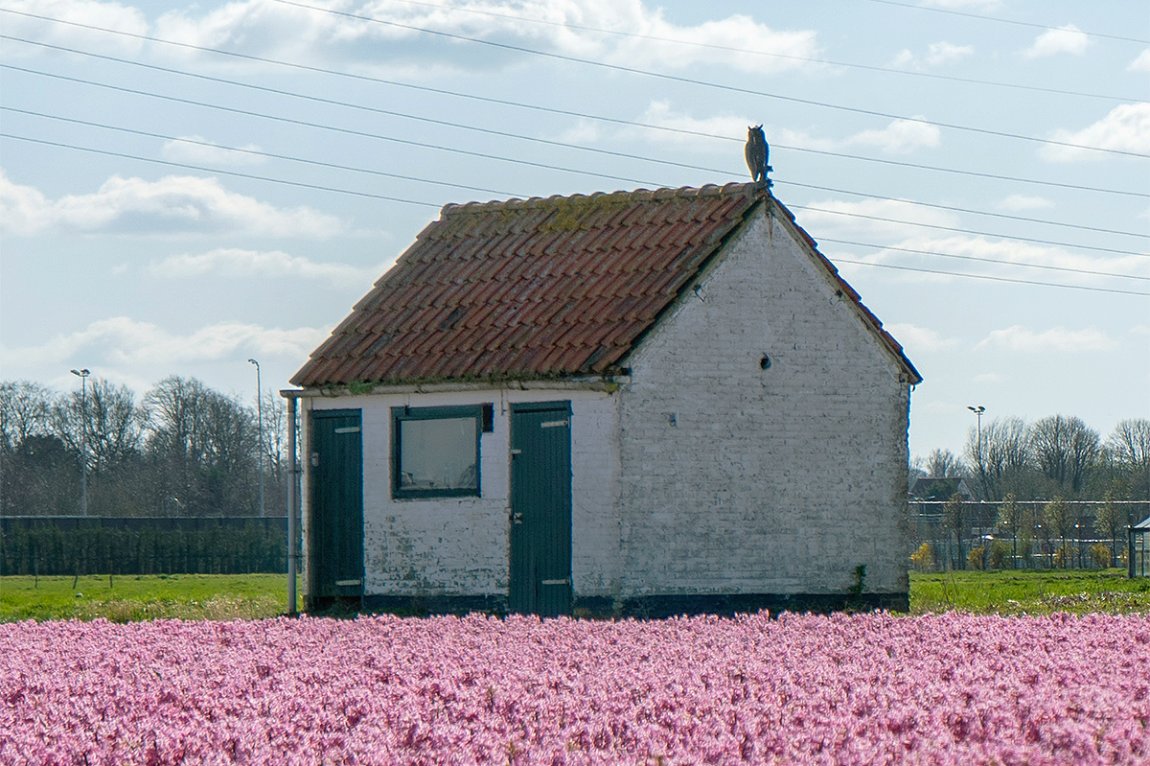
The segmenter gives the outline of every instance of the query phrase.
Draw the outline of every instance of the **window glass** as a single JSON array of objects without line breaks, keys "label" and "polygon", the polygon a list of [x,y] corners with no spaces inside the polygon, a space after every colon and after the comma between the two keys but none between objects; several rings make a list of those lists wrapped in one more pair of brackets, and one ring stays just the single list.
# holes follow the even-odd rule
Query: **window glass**
[{"label": "window glass", "polygon": [[470,407],[414,408],[410,409],[396,408],[393,412],[394,438],[394,492],[397,497],[421,497],[480,495],[479,462],[479,433],[481,425],[481,407]]}]

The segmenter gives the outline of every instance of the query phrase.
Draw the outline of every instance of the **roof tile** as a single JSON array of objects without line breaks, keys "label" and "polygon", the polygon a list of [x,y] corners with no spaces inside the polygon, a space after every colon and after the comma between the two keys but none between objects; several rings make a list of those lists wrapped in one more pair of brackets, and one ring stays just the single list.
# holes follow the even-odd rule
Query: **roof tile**
[{"label": "roof tile", "polygon": [[[721,186],[592,194],[446,206],[304,365],[291,381],[299,386],[319,387],[357,382],[392,383],[434,380],[600,374],[610,372],[757,205],[768,199],[794,223],[793,215],[750,183]],[[828,260],[815,250],[813,240],[796,225],[810,248],[853,301],[859,300]],[[864,317],[917,378],[898,345],[863,306]]]}]

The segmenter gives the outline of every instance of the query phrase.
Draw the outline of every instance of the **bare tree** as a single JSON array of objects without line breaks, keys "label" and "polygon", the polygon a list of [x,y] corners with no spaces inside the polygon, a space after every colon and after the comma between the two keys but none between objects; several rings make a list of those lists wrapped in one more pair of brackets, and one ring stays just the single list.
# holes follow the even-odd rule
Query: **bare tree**
[{"label": "bare tree", "polygon": [[949,449],[935,449],[927,456],[924,470],[929,478],[945,478],[965,476],[965,466],[961,459]]},{"label": "bare tree", "polygon": [[1041,472],[1063,489],[1067,489],[1076,494],[1082,490],[1091,472],[1097,468],[1102,454],[1101,440],[1097,432],[1093,431],[1079,418],[1054,415],[1035,422],[1028,431],[1034,461]]},{"label": "bare tree", "polygon": [[47,434],[50,430],[52,406],[55,395],[46,386],[30,381],[0,381],[0,448],[11,449],[17,448],[31,436]]},{"label": "bare tree", "polygon": [[158,488],[161,506],[171,513],[216,515],[252,512],[254,508],[256,483],[255,469],[259,447],[255,415],[236,401],[209,388],[196,379],[171,376],[155,386],[145,398],[153,413],[153,428],[148,442],[152,458],[162,469]]},{"label": "bare tree", "polygon": [[990,420],[983,426],[981,451],[979,447],[977,434],[972,430],[965,449],[968,464],[974,466],[977,474],[984,479],[987,499],[1001,499],[1006,492],[1017,488],[1027,468],[1030,453],[1025,422],[1021,418],[1010,417]]},{"label": "bare tree", "polygon": [[136,404],[133,392],[125,386],[116,386],[103,379],[96,379],[88,386],[86,397],[80,392],[74,392],[57,403],[52,412],[54,431],[69,448],[84,455],[92,472],[97,473],[119,464],[136,454],[141,445],[148,420],[147,412]]},{"label": "bare tree", "polygon": [[1150,419],[1124,419],[1117,424],[1107,440],[1106,447],[1112,459],[1122,473],[1126,474],[1133,499],[1150,499]]},{"label": "bare tree", "polygon": [[1125,542],[1125,533],[1128,523],[1126,513],[1118,509],[1113,503],[1113,498],[1108,495],[1104,503],[1095,510],[1094,528],[1096,533],[1107,542],[1110,550],[1110,565],[1114,566],[1117,559],[1117,548],[1119,544]]}]

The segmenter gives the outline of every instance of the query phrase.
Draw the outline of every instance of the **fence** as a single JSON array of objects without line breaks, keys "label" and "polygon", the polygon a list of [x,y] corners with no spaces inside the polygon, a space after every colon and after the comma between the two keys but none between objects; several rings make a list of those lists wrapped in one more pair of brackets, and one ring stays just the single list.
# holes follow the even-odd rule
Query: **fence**
[{"label": "fence", "polygon": [[[1053,528],[1043,514],[1050,500],[1014,501],[1021,517],[1014,527],[1002,523],[999,515],[1000,501],[963,501],[958,512],[959,521],[948,519],[944,510],[947,501],[927,501],[911,500],[910,511],[914,549],[912,564],[921,571],[973,568],[1009,569],[1098,568],[1105,566],[1126,566],[1129,553],[1128,528],[1150,515],[1150,501],[1063,500],[1070,516],[1060,529]],[[1099,509],[1107,505],[1118,511],[1119,522],[1111,535],[1099,533],[1096,522]]]},{"label": "fence", "polygon": [[287,571],[286,517],[12,517],[0,518],[0,575],[162,574],[234,574],[260,572],[275,573]]}]

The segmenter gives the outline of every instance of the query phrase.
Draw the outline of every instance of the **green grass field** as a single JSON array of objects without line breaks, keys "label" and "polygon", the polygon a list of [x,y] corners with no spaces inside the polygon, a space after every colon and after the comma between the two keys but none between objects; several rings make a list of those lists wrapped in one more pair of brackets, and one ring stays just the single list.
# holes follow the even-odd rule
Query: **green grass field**
[{"label": "green grass field", "polygon": [[0,621],[103,618],[117,622],[166,618],[223,620],[266,618],[286,612],[287,588],[286,574],[250,574],[246,575],[179,575],[47,577],[16,576],[0,577]]},{"label": "green grass field", "polygon": [[931,612],[958,611],[985,614],[1046,614],[1054,612],[1086,613],[1091,612],[1117,613],[1150,612],[1150,578],[1129,579],[1123,569],[1101,570],[1003,571],[967,571],[932,574],[911,573],[911,610],[914,615]]},{"label": "green grass field", "polygon": [[[286,577],[279,574],[247,575],[183,575],[48,577],[0,577],[0,621],[103,618],[118,622],[164,618],[225,620],[267,618],[286,612]],[[987,614],[1045,614],[1053,612],[1150,613],[1150,579],[1129,580],[1122,569],[1096,571],[1023,571],[961,572],[911,575],[911,606],[913,614],[953,611]]]}]

